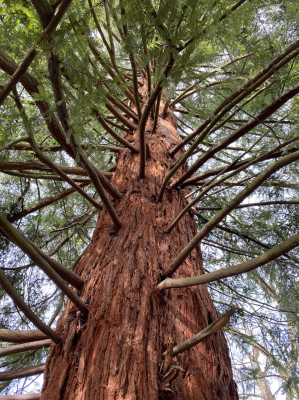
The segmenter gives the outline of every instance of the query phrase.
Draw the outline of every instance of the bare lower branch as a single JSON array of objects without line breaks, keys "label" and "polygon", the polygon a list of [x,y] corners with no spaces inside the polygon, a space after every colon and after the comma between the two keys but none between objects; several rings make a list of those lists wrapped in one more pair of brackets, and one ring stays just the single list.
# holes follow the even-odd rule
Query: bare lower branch
[{"label": "bare lower branch", "polygon": [[290,238],[261,255],[257,257],[240,264],[235,265],[195,277],[176,279],[170,279],[168,278],[160,283],[157,288],[160,290],[168,289],[170,288],[192,286],[204,284],[212,282],[228,277],[239,275],[253,270],[277,258],[291,250],[299,246],[299,232]]},{"label": "bare lower branch", "polygon": [[9,381],[14,379],[18,379],[31,376],[38,375],[43,373],[45,368],[45,364],[41,364],[36,366],[23,368],[13,370],[2,372],[0,372],[0,381]]},{"label": "bare lower branch", "polygon": [[48,336],[42,332],[38,330],[18,330],[0,329],[0,341],[6,342],[17,343],[26,343],[34,341],[41,341],[46,340]]},{"label": "bare lower branch", "polygon": [[[53,174],[42,174],[26,172],[22,173],[17,171],[4,171],[3,174],[14,176],[37,180],[36,179],[60,181],[66,182],[59,175]],[[73,181],[77,183],[85,183],[90,184],[91,182],[89,178],[74,178]]]},{"label": "bare lower branch", "polygon": [[[236,209],[243,208],[253,207],[258,206],[277,205],[298,205],[299,203],[299,201],[264,201],[266,202],[254,203],[242,204],[236,207]],[[196,207],[196,210],[220,210],[223,208],[221,207],[207,207],[201,206],[203,207]]]},{"label": "bare lower branch", "polygon": [[[13,170],[33,170],[48,171],[52,171],[52,169],[47,165],[41,162],[35,161],[1,161],[0,164],[0,171]],[[74,167],[62,166],[60,165],[56,167],[58,168],[64,172],[65,174],[69,174],[82,176],[86,176],[88,174],[82,168],[78,167]]]},{"label": "bare lower branch", "polygon": [[[211,324],[207,327],[189,339],[181,343],[173,348],[173,352],[172,356],[174,357],[183,352],[186,351],[195,346],[201,342],[220,329],[229,322],[230,318],[234,313],[236,310],[236,308],[232,308],[232,309]],[[166,355],[166,352],[161,355]]]},{"label": "bare lower branch", "polygon": [[1,357],[22,352],[30,350],[35,350],[50,347],[51,341],[50,339],[45,339],[47,340],[43,340],[21,344],[3,348],[0,348],[0,357]]},{"label": "bare lower branch", "polygon": [[24,301],[6,277],[4,273],[0,267],[0,283],[5,292],[10,296],[14,303],[25,315],[34,325],[42,331],[45,335],[56,343],[58,343],[61,341],[61,337],[57,334],[44,323],[38,317]]},{"label": "bare lower branch", "polygon": [[0,400],[40,400],[41,398],[41,393],[37,393],[33,394],[29,394],[11,395],[5,395],[1,396],[0,394]]}]

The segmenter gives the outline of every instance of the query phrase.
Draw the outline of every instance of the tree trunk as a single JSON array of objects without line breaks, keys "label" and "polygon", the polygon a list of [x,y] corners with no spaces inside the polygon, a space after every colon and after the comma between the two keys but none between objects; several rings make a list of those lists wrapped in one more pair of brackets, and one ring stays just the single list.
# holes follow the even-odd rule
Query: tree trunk
[{"label": "tree trunk", "polygon": [[[114,399],[143,400],[173,399],[182,400],[236,400],[238,396],[233,377],[226,341],[223,333],[219,331],[197,346],[174,358],[172,362],[183,369],[174,369],[175,376],[167,385],[167,378],[163,381],[161,372],[162,354],[171,342],[177,344],[193,336],[216,319],[216,313],[205,285],[198,287],[168,290],[164,293],[155,292],[155,287],[161,280],[161,274],[197,232],[193,216],[187,214],[170,234],[164,233],[171,222],[187,204],[184,190],[168,190],[160,204],[156,202],[163,179],[182,153],[169,157],[169,150],[181,140],[176,130],[176,118],[170,110],[167,119],[160,118],[155,134],[151,132],[152,120],[146,126],[147,155],[146,178],[139,180],[139,155],[125,149],[120,153],[112,182],[118,190],[124,194],[121,200],[113,200],[113,205],[122,222],[119,232],[115,231],[108,213],[101,210],[91,242],[75,269],[76,273],[87,281],[80,294],[84,302],[88,303],[89,315],[86,321],[69,301],[55,331],[64,338],[61,344],[52,345],[46,366],[44,383],[41,400],[110,400]],[[181,277],[197,275],[203,272],[200,248],[196,248],[174,276]],[[138,130],[132,134],[126,134],[126,139],[138,147]]]}]

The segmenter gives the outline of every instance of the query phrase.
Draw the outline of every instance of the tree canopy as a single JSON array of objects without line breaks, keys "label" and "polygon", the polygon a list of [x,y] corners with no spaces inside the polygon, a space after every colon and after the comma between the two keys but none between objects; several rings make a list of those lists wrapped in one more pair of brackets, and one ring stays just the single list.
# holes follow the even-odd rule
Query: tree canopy
[{"label": "tree canopy", "polygon": [[[226,328],[231,347],[235,372],[242,398],[264,397],[268,389],[277,398],[298,399],[299,316],[298,277],[299,207],[298,188],[299,133],[298,129],[299,79],[298,1],[249,0],[208,2],[195,0],[62,0],[53,1],[1,0],[0,95],[0,212],[0,267],[1,329],[22,330],[34,329],[34,323],[7,294],[6,280],[42,322],[53,328],[68,296],[84,311],[79,298],[46,269],[48,265],[65,274],[64,279],[79,289],[81,283],[71,272],[91,238],[99,210],[106,208],[117,231],[121,224],[112,203],[123,195],[110,182],[119,153],[126,147],[140,156],[139,179],[145,179],[146,152],[146,136],[154,133],[158,119],[160,101],[165,102],[163,114],[174,109],[182,142],[171,151],[174,162],[155,201],[163,201],[167,188],[179,190],[189,186],[189,205],[168,228],[167,235],[187,211],[194,214],[198,228],[197,235],[166,270],[160,289],[206,283],[220,315],[233,306],[237,310]],[[170,277],[199,242],[202,246],[205,275],[179,282]],[[2,371],[40,365],[46,358],[47,348],[2,356],[0,363]],[[0,387],[3,394],[34,391],[35,376],[24,380],[4,381]],[[123,135],[139,128],[139,148],[133,145]],[[148,83],[148,95],[142,97],[137,93],[141,78]],[[174,174],[186,160],[189,166],[179,179],[173,179]],[[152,132],[145,131],[148,119],[154,120]],[[175,156],[182,147],[185,154],[176,162]],[[8,347],[8,341],[2,338],[2,347]]]}]

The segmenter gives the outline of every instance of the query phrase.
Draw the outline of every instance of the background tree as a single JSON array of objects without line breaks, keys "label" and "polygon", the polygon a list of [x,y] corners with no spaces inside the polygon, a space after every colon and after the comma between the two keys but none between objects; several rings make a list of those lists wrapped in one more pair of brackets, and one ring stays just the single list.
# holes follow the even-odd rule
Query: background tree
[{"label": "background tree", "polygon": [[[0,50],[1,158],[1,265],[0,274],[2,310],[0,336],[3,343],[0,379],[3,394],[37,392],[33,381],[45,369],[44,362],[51,344],[41,399],[107,398],[154,399],[238,399],[226,343],[220,328],[226,325],[234,354],[242,359],[235,364],[242,398],[286,396],[288,400],[298,398],[298,260],[295,248],[299,245],[298,222],[298,161],[299,157],[297,124],[298,94],[298,2],[215,1],[117,1],[66,0],[54,1],[1,1],[2,41]],[[269,385],[274,375],[280,381],[276,395]],[[40,398],[40,394],[28,395],[28,399]],[[217,309],[218,317],[205,284]]]}]

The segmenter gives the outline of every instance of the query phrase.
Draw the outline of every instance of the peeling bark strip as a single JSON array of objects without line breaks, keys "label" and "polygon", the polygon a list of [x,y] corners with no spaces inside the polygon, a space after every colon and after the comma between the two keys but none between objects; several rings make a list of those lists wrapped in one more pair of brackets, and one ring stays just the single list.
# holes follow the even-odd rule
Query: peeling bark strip
[{"label": "peeling bark strip", "polygon": [[1,396],[0,394],[0,400],[38,400],[41,398],[41,394],[39,393],[35,393],[37,394],[30,394],[12,395],[7,395]]},{"label": "peeling bark strip", "polygon": [[45,339],[47,340],[43,340],[21,344],[4,348],[0,348],[0,357],[2,357],[8,355],[26,351],[28,350],[32,350],[50,347],[51,341],[50,339]]},{"label": "peeling bark strip", "polygon": [[[181,141],[176,129],[176,119],[170,110],[167,120],[159,117],[156,132],[152,134],[152,121],[148,122],[145,128],[148,149],[145,178],[139,179],[139,155],[125,148],[119,155],[116,170],[112,183],[124,196],[113,204],[122,222],[119,232],[115,232],[107,211],[100,212],[92,240],[74,270],[86,282],[80,294],[83,301],[88,304],[89,312],[88,320],[79,317],[74,306],[68,301],[64,312],[57,322],[57,332],[64,340],[58,345],[52,344],[45,371],[41,400],[163,400],[238,400],[236,385],[233,380],[228,350],[223,332],[219,330],[200,344],[177,356],[179,368],[174,379],[167,381],[171,390],[166,393],[160,385],[160,371],[163,355],[171,343],[180,343],[186,341],[214,322],[217,316],[206,286],[168,291],[163,295],[155,289],[163,271],[195,235],[197,230],[193,217],[187,213],[169,235],[162,234],[169,223],[187,204],[184,191],[167,190],[164,202],[156,203],[161,183],[175,160],[169,157],[169,149]],[[203,274],[200,249],[198,245],[174,276],[178,278]],[[134,145],[138,145],[138,129],[131,134],[124,134]],[[140,89],[147,91],[147,82]],[[180,167],[177,177],[185,171]],[[163,101],[160,107],[160,116],[164,107]],[[180,151],[176,157],[182,156]]]},{"label": "peeling bark strip", "polygon": [[38,341],[46,339],[47,337],[45,334],[38,330],[28,330],[26,331],[18,330],[0,329],[0,341],[15,343],[26,343],[34,341]]},{"label": "peeling bark strip", "polygon": [[38,375],[44,372],[45,366],[45,364],[41,364],[36,366],[23,368],[7,371],[3,372],[0,372],[0,381],[9,381],[14,379],[18,379],[35,375]]}]

